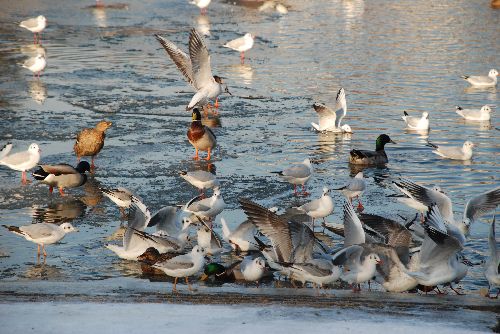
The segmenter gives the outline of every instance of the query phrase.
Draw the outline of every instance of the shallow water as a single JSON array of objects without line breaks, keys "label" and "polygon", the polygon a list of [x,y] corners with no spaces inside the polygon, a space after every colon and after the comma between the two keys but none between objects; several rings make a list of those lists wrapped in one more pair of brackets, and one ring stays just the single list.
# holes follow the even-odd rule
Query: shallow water
[{"label": "shallow water", "polygon": [[[305,200],[292,198],[290,186],[269,173],[308,157],[317,162],[315,177],[308,183],[314,197],[319,196],[323,185],[339,186],[358,171],[348,165],[348,153],[353,147],[371,149],[378,134],[387,133],[399,144],[386,147],[391,161],[386,168],[368,168],[364,170],[370,186],[363,197],[366,211],[397,219],[414,216],[414,212],[385,197],[394,193],[388,178],[402,175],[426,185],[439,185],[453,200],[458,217],[468,199],[499,184],[498,112],[490,124],[465,124],[454,112],[455,105],[475,107],[498,103],[497,89],[474,90],[459,77],[464,74],[486,74],[490,68],[498,67],[500,12],[489,8],[488,2],[452,1],[396,1],[314,1],[290,2],[290,13],[283,17],[224,1],[212,3],[207,16],[200,16],[197,8],[182,1],[130,1],[127,10],[84,8],[94,2],[79,1],[8,2],[0,13],[0,97],[0,142],[13,141],[16,149],[24,149],[32,142],[40,143],[44,163],[76,162],[72,149],[76,133],[83,127],[90,127],[103,118],[114,122],[98,159],[96,173],[84,187],[68,191],[69,197],[49,196],[45,186],[20,186],[20,174],[0,166],[0,223],[20,225],[43,221],[54,222],[71,221],[81,232],[68,235],[59,245],[48,247],[47,267],[36,266],[34,245],[4,230],[0,231],[0,251],[9,256],[0,258],[0,280],[90,280],[141,275],[139,266],[122,261],[102,246],[120,225],[119,210],[99,193],[98,186],[123,186],[140,195],[153,212],[163,206],[184,203],[198,193],[177,176],[177,170],[206,168],[206,162],[192,162],[193,149],[184,135],[191,119],[184,109],[193,94],[152,34],[162,33],[185,50],[190,27],[206,30],[214,73],[223,76],[234,96],[223,96],[215,130],[220,147],[213,162],[223,186],[223,196],[229,208],[222,214],[233,225],[245,220],[236,198],[244,195],[264,205],[286,207],[298,205]],[[31,34],[8,22],[44,13],[50,23],[42,36],[48,64],[39,81],[28,72],[15,64],[24,60],[32,42]],[[346,89],[348,114],[344,121],[354,129],[353,135],[318,134],[312,131],[309,122],[318,120],[311,106],[315,101],[332,105],[339,87]],[[461,145],[467,138],[478,144],[473,161],[466,163],[443,160],[425,146],[427,139],[440,144]],[[464,253],[474,262],[479,262],[487,251],[487,233],[491,217],[487,217],[473,227]],[[404,109],[413,114],[429,111],[432,127],[428,136],[405,131],[401,116]],[[240,65],[238,54],[220,45],[249,31],[257,35],[255,47],[247,53],[246,65]],[[464,287],[474,290],[486,285],[481,266],[475,266],[463,282]],[[335,193],[336,211],[329,221],[340,222],[342,197]]]}]

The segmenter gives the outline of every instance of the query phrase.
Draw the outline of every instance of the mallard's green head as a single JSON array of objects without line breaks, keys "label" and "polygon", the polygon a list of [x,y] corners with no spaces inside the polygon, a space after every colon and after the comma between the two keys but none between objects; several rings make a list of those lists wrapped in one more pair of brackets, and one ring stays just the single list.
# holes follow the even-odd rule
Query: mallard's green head
[{"label": "mallard's green head", "polygon": [[198,108],[194,108],[192,114],[192,120],[195,121],[201,121],[201,114]]},{"label": "mallard's green head", "polygon": [[226,270],[226,269],[223,265],[216,263],[210,263],[205,266],[204,273],[208,276],[215,275],[219,275],[225,272]]},{"label": "mallard's green head", "polygon": [[376,140],[376,151],[379,151],[384,150],[385,144],[390,143],[396,144],[395,142],[391,140],[391,138],[387,135],[385,134],[381,134]]}]

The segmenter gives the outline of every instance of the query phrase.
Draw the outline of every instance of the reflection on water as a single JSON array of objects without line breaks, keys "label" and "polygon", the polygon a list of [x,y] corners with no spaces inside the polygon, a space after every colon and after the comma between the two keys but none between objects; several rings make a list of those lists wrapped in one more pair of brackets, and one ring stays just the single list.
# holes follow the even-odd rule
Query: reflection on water
[{"label": "reflection on water", "polygon": [[252,66],[249,64],[236,64],[226,67],[227,71],[231,73],[232,75],[233,76],[240,77],[243,83],[247,86],[251,85],[253,80],[254,72]]},{"label": "reflection on water", "polygon": [[345,26],[347,30],[353,29],[357,24],[362,22],[362,17],[365,9],[365,5],[364,0],[342,0],[342,7],[345,18]]},{"label": "reflection on water", "polygon": [[96,22],[96,25],[101,28],[106,28],[107,26],[107,20],[106,13],[106,9],[102,7],[96,7],[92,9],[92,11],[93,15]]},{"label": "reflection on water", "polygon": [[59,280],[65,278],[65,276],[61,269],[53,265],[49,265],[44,262],[38,263],[27,267],[25,272],[23,276],[30,279],[37,280]]},{"label": "reflection on water", "polygon": [[84,204],[90,207],[95,207],[102,201],[103,195],[100,189],[101,183],[93,176],[89,176],[86,183],[82,186],[85,194],[79,198]]},{"label": "reflection on water", "polygon": [[43,81],[39,80],[32,80],[28,82],[28,91],[32,99],[39,104],[43,104],[45,101],[48,95],[47,88]]},{"label": "reflection on water", "polygon": [[210,36],[210,23],[209,19],[207,15],[199,15],[196,19],[196,27],[199,32],[206,36]]},{"label": "reflection on water", "polygon": [[20,52],[24,55],[25,55],[29,57],[35,57],[39,55],[44,55],[42,56],[46,57],[46,50],[42,45],[36,44],[27,44],[20,47]]},{"label": "reflection on water", "polygon": [[210,117],[206,117],[202,118],[202,124],[211,128],[214,128],[221,127],[221,122],[220,115],[214,115]]},{"label": "reflection on water", "polygon": [[31,209],[32,219],[33,217],[33,223],[51,223],[60,224],[73,221],[75,219],[84,215],[86,207],[86,205],[80,200],[71,196],[67,196],[63,197],[54,197],[46,207],[40,207],[37,205],[33,205]]},{"label": "reflection on water", "polygon": [[421,143],[426,144],[429,137],[429,130],[419,130],[409,129],[405,129],[405,133],[410,134],[416,134],[420,135],[417,137],[419,138]]}]

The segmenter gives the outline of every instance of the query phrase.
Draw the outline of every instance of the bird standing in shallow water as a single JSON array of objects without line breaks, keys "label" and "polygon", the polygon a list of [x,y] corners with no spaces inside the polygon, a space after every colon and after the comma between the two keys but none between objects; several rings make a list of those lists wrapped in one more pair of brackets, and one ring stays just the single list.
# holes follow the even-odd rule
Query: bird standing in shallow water
[{"label": "bird standing in shallow water", "polygon": [[87,128],[81,131],[77,136],[76,141],[74,145],[74,151],[77,157],[77,161],[80,161],[81,157],[86,156],[92,156],[91,167],[92,171],[95,168],[94,161],[96,155],[100,152],[104,145],[105,136],[105,132],[112,124],[112,122],[106,121],[101,121],[93,128]]},{"label": "bird standing in shallow water", "polygon": [[[39,16],[35,18],[31,18],[20,22],[19,26],[24,28],[34,33],[34,44],[41,44],[41,32],[45,29],[47,21],[45,17],[43,15],[39,15]],[[38,35],[38,41],[37,38],[37,33]]]},{"label": "bird standing in shallow water", "polygon": [[63,191],[64,188],[72,188],[80,186],[86,183],[87,179],[85,172],[90,170],[90,164],[86,161],[80,161],[75,169],[68,164],[50,165],[40,165],[32,174],[35,179],[41,182],[49,185],[49,192],[52,193],[54,187],[58,188],[61,196],[65,195]]},{"label": "bird standing in shallow water", "polygon": [[376,143],[376,151],[362,150],[358,150],[354,149],[350,151],[350,163],[356,165],[377,165],[384,164],[388,163],[388,158],[384,150],[385,144],[390,143],[396,144],[388,135],[382,134],[377,138]]},{"label": "bird standing in shallow water", "polygon": [[27,151],[18,152],[13,154],[8,155],[12,147],[12,143],[9,143],[0,150],[0,165],[4,165],[14,170],[21,171],[22,173],[22,183],[25,184],[27,183],[26,175],[26,171],[31,169],[37,165],[40,159],[40,153],[41,151],[36,143],[32,143],[29,147]]},{"label": "bird standing in shallow water", "polygon": [[187,136],[189,141],[194,147],[196,151],[194,158],[195,160],[199,160],[198,150],[207,151],[208,154],[205,160],[210,160],[211,156],[211,152],[217,144],[216,137],[210,128],[202,124],[201,120],[201,116],[200,112],[198,108],[194,108],[192,114],[192,122],[187,132]]}]

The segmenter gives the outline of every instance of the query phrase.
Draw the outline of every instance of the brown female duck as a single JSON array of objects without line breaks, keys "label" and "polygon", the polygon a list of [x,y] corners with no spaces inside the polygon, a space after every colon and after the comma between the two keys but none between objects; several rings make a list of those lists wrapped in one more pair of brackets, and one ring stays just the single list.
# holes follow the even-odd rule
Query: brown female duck
[{"label": "brown female duck", "polygon": [[187,132],[187,136],[190,143],[195,147],[196,153],[194,157],[195,161],[199,159],[198,152],[199,150],[204,151],[208,151],[208,154],[206,158],[207,161],[210,160],[211,154],[211,150],[215,147],[217,143],[215,134],[206,126],[202,124],[200,112],[198,108],[194,108],[192,114],[192,122]]},{"label": "brown female duck", "polygon": [[112,124],[112,122],[105,121],[101,121],[93,128],[87,128],[82,130],[77,136],[76,141],[74,147],[74,151],[79,162],[82,156],[92,156],[91,167],[94,170],[94,160],[96,155],[100,152],[104,145],[105,136],[105,132]]}]

